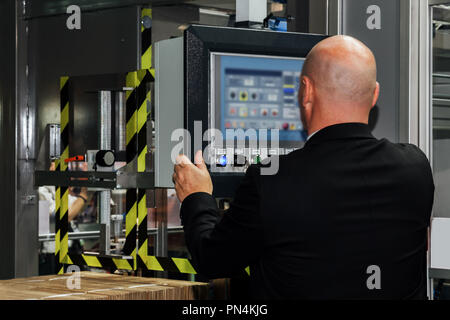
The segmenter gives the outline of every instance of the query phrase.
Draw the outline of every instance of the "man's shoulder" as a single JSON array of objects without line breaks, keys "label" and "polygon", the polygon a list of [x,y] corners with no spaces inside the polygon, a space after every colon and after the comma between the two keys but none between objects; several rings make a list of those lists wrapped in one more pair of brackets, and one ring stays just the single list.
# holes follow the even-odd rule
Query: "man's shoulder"
[{"label": "man's shoulder", "polygon": [[403,156],[407,158],[404,159],[411,161],[415,160],[418,161],[423,162],[428,164],[429,163],[428,159],[426,155],[420,148],[413,144],[407,143],[393,143],[385,139],[384,140],[380,140],[386,142],[392,150],[397,152]]}]

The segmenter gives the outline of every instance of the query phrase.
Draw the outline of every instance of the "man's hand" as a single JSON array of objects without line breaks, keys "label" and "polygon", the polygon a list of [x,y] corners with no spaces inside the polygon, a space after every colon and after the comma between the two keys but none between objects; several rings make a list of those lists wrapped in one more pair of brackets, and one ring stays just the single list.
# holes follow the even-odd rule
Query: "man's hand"
[{"label": "man's hand", "polygon": [[176,164],[174,168],[173,180],[178,199],[182,202],[185,198],[194,193],[201,192],[212,194],[213,187],[211,179],[202,155],[202,151],[198,151],[195,156],[195,165],[184,155],[179,155],[176,160]]}]

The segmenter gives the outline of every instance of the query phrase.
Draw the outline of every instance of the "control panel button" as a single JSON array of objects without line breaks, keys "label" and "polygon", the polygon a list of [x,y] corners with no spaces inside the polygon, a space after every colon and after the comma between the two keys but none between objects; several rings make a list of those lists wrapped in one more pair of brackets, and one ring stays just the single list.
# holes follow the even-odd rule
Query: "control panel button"
[{"label": "control panel button", "polygon": [[216,165],[219,167],[226,167],[227,165],[227,157],[226,155],[222,155],[218,157]]}]

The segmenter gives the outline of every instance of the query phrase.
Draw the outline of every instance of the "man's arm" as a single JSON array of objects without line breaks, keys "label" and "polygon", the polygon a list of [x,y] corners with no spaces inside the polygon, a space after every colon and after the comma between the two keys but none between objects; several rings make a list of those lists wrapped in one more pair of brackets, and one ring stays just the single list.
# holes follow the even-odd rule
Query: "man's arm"
[{"label": "man's arm", "polygon": [[247,171],[246,175],[236,194],[234,201],[230,204],[230,209],[226,211],[221,220],[215,199],[209,193],[194,193],[184,199],[181,209],[181,217],[184,228],[187,246],[200,273],[212,278],[228,277],[237,272],[243,272],[245,268],[254,262],[261,254],[263,246],[262,225],[259,210],[260,203],[259,188],[259,167],[251,166]]},{"label": "man's arm", "polygon": [[212,196],[213,187],[210,176],[202,157],[202,152],[198,151],[195,156],[195,165],[184,155],[178,156],[174,170],[173,179],[178,198],[182,203],[181,216],[184,227],[187,246],[192,255],[195,264],[199,272],[211,278],[229,276],[237,272],[241,272],[259,257],[263,246],[263,236],[261,218],[259,213],[260,199],[259,167],[253,166],[249,168],[243,181],[230,208],[221,219],[215,200]]}]

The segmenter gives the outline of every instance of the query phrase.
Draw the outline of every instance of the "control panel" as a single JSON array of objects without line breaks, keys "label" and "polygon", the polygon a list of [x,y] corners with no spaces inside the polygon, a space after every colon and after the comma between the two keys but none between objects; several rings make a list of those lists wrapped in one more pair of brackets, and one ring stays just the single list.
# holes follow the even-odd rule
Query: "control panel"
[{"label": "control panel", "polygon": [[303,127],[298,102],[299,80],[305,59],[312,48],[327,36],[286,32],[193,25],[185,29],[183,37],[157,42],[154,47],[155,53],[155,187],[173,188],[172,180],[174,160],[180,152],[194,160],[194,154],[201,148],[213,182],[214,196],[221,198],[232,198],[249,165],[256,164],[272,164],[275,156],[284,155],[303,147],[307,137]]}]

